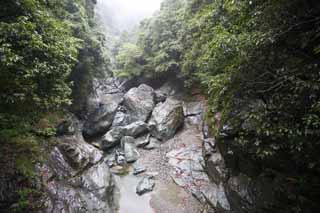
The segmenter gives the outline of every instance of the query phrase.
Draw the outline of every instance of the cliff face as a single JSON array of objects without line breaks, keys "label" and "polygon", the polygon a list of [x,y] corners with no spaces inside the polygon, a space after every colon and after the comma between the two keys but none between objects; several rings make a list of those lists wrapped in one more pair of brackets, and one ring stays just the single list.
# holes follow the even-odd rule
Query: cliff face
[{"label": "cliff face", "polygon": [[[230,113],[230,117],[222,122],[220,113],[215,114],[214,119],[214,124],[204,127],[204,137],[203,154],[206,164],[206,170],[212,182],[212,188],[206,195],[207,200],[216,212],[242,212],[282,212],[292,212],[301,211],[310,213],[319,211],[319,206],[317,203],[317,198],[309,195],[314,193],[317,194],[317,188],[311,189],[306,185],[302,186],[298,184],[296,179],[290,177],[296,176],[297,169],[292,161],[290,164],[290,154],[284,153],[269,157],[265,159],[257,159],[250,152],[239,145],[239,131],[244,128],[254,130],[257,124],[249,119],[244,119],[237,123],[232,122],[238,116],[240,117],[249,110],[260,110],[265,106],[262,100],[252,100],[247,102],[240,101],[241,105],[235,110]],[[300,172],[304,171],[303,175],[307,177],[307,168],[301,168]],[[210,132],[212,126],[220,131]],[[304,190],[308,190],[311,194],[307,194]],[[249,140],[255,140],[254,136]]]}]

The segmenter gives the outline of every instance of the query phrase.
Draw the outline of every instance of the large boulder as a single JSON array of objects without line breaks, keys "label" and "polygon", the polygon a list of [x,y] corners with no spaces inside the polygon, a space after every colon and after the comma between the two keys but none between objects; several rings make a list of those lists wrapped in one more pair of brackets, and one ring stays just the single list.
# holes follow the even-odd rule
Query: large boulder
[{"label": "large boulder", "polygon": [[48,197],[44,212],[56,213],[61,212],[80,213],[91,212],[104,213],[108,212],[109,213],[116,212],[117,206],[116,200],[118,196],[116,187],[112,176],[107,165],[103,162],[93,166],[84,172],[79,176],[61,181],[56,179],[50,180],[47,184],[47,189]]},{"label": "large boulder", "polygon": [[74,176],[80,171],[88,166],[93,165],[97,163],[102,159],[103,155],[99,150],[79,138],[75,137],[69,137],[64,139],[58,146],[54,148],[50,155],[49,162],[52,171],[56,177],[63,178]]},{"label": "large boulder", "polygon": [[129,136],[136,137],[141,135],[147,132],[148,132],[148,126],[145,122],[141,121],[137,121],[135,122],[123,127],[124,133],[125,136]]},{"label": "large boulder", "polygon": [[122,137],[126,136],[137,137],[144,133],[148,132],[148,126],[145,122],[139,121],[137,121],[135,122],[125,126],[118,126],[114,127],[103,136],[101,142],[103,150],[114,146],[118,144],[119,144],[120,141]]},{"label": "large boulder", "polygon": [[133,88],[131,89],[125,94],[124,99],[124,105],[127,109],[133,121],[146,121],[151,113],[155,105],[154,98],[154,91],[151,87],[144,84],[143,84],[138,87]]},{"label": "large boulder", "polygon": [[119,104],[121,101],[121,99],[114,99],[107,103],[101,104],[98,109],[97,109],[91,114],[89,116],[87,120],[84,124],[83,131],[83,135],[85,138],[89,138],[96,137],[100,135],[102,135],[108,131],[112,124],[115,115]]},{"label": "large boulder", "polygon": [[174,135],[179,127],[183,124],[184,117],[183,112],[183,108],[181,102],[173,99],[168,98],[164,103],[159,103],[154,109],[149,122],[149,127],[152,135],[160,140],[167,140],[174,136]]},{"label": "large boulder", "polygon": [[91,145],[86,143],[79,137],[73,137],[71,138],[63,138],[61,143],[62,144],[54,148],[50,155],[48,165],[45,165],[39,169],[39,174],[41,174],[47,197],[44,209],[44,212],[51,212],[55,213],[62,212],[78,213],[87,212],[116,212],[117,206],[117,189],[107,164],[103,162],[103,153]]},{"label": "large boulder", "polygon": [[107,149],[112,147],[118,144],[120,144],[119,143],[121,139],[124,135],[124,129],[121,127],[114,127],[103,136],[101,141],[101,145],[103,149]]}]

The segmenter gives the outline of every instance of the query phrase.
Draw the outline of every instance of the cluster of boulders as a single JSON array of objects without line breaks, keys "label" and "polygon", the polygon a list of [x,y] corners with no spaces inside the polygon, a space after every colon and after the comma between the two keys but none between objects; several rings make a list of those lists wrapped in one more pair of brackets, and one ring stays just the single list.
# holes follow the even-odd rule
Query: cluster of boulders
[{"label": "cluster of boulders", "polygon": [[152,149],[159,147],[162,141],[170,139],[182,125],[184,120],[183,103],[168,96],[164,93],[160,91],[156,91],[151,87],[142,83],[140,86],[132,88],[121,96],[117,94],[113,94],[115,98],[111,98],[106,101],[101,103],[97,109],[89,115],[83,127],[83,135],[88,141],[92,140],[95,145],[105,151],[111,150],[115,147],[118,148],[118,154],[114,158],[116,164],[121,163],[116,161],[116,158],[119,159],[119,153],[123,153],[123,157],[122,161],[129,163],[135,162],[139,157],[139,153],[137,148]]},{"label": "cluster of boulders", "polygon": [[[96,105],[97,109],[91,112],[88,117],[83,126],[82,134],[87,141],[102,150],[109,153],[107,163],[113,173],[120,175],[128,172],[128,165],[137,161],[140,156],[138,149],[144,149],[149,150],[159,148],[163,142],[173,137],[179,128],[183,125],[184,119],[184,108],[182,102],[168,95],[166,91],[156,90],[146,84],[142,84],[137,87],[133,87],[125,93],[106,94],[107,98],[103,96],[100,97],[101,102]],[[155,184],[153,175],[146,175],[140,181],[136,189],[137,194],[141,195],[152,190]],[[134,174],[139,174],[146,170],[142,168],[135,168]]]}]

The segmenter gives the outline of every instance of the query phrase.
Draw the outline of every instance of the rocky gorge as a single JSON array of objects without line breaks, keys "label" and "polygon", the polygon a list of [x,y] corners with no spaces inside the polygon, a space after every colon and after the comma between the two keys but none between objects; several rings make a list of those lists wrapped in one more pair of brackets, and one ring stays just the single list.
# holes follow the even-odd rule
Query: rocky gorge
[{"label": "rocky gorge", "polygon": [[267,177],[260,177],[254,180],[242,173],[236,173],[227,167],[225,157],[230,158],[231,152],[223,155],[220,147],[210,132],[205,120],[206,102],[203,96],[196,91],[190,99],[185,91],[177,86],[180,82],[168,81],[156,88],[143,84],[130,88],[125,88],[115,79],[108,79],[99,83],[98,89],[89,97],[88,115],[84,121],[74,119],[63,123],[64,128],[60,128],[59,137],[60,143],[52,150],[48,163],[38,169],[45,186],[46,195],[45,212],[220,212],[268,212],[274,202],[274,183]]},{"label": "rocky gorge", "polygon": [[268,1],[198,0],[2,0],[0,6],[0,212],[50,212],[145,213],[154,212],[191,213],[195,212],[212,213],[320,213],[320,133],[320,71],[320,3],[316,0]]}]

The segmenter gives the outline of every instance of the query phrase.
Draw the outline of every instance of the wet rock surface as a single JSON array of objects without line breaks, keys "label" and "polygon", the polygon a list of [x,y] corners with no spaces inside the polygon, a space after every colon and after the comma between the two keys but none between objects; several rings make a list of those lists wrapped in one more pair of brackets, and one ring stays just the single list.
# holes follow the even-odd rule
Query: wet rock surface
[{"label": "wet rock surface", "polygon": [[117,206],[117,189],[107,164],[103,162],[104,158],[102,152],[82,140],[81,135],[71,137],[61,138],[62,143],[53,149],[50,155],[50,159],[47,165],[40,168],[40,172],[44,183],[47,196],[46,207],[45,212],[101,212],[116,212]]},{"label": "wet rock surface", "polygon": [[136,189],[136,193],[139,195],[142,195],[148,192],[151,192],[153,189],[155,185],[154,177],[150,176],[145,176],[147,177],[143,177],[141,181],[138,184]]},{"label": "wet rock surface", "polygon": [[171,98],[169,98],[163,103],[159,103],[155,108],[152,113],[149,123],[150,129],[152,136],[164,141],[169,139],[174,136],[174,135],[178,129],[183,123],[183,109],[182,104],[181,102]]},{"label": "wet rock surface", "polygon": [[98,109],[97,109],[91,114],[90,114],[88,119],[84,124],[83,132],[83,136],[86,138],[90,138],[98,136],[102,134],[106,133],[111,126],[119,103],[118,101],[114,101],[107,104],[101,104]]},{"label": "wet rock surface", "polygon": [[134,162],[138,159],[140,155],[135,146],[135,142],[134,138],[129,136],[126,136],[122,138],[121,143],[122,148],[123,146],[124,153],[126,160],[126,162],[130,163]]}]

